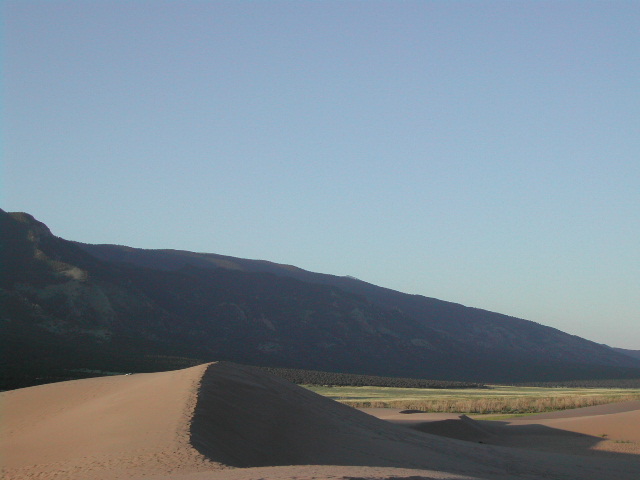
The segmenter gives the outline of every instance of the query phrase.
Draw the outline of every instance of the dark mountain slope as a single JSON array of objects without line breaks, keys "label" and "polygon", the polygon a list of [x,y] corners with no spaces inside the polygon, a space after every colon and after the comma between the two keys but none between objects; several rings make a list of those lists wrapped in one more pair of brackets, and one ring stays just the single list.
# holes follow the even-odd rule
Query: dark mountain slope
[{"label": "dark mountain slope", "polygon": [[[291,267],[214,255],[167,251],[143,251],[122,247],[80,245],[54,236],[45,225],[26,214],[8,214],[0,210],[0,262],[3,271],[0,286],[0,365],[6,387],[78,376],[78,370],[145,371],[165,369],[177,357],[202,360],[230,360],[261,365],[396,376],[502,382],[556,380],[582,378],[626,378],[640,375],[640,362],[612,350],[533,323],[421,297],[405,295],[351,279],[315,274]],[[458,328],[470,329],[475,325],[477,333],[457,332]],[[128,259],[115,258],[113,252],[124,252]]]},{"label": "dark mountain slope", "polygon": [[629,356],[636,359],[640,360],[640,350],[633,350],[618,348],[613,348],[616,352]]},{"label": "dark mountain slope", "polygon": [[172,270],[191,265],[207,268],[222,268],[247,272],[267,272],[311,283],[327,285],[364,297],[373,304],[383,308],[411,318],[421,325],[464,344],[466,357],[471,356],[497,359],[516,358],[527,361],[543,358],[550,361],[593,364],[607,366],[619,366],[638,367],[638,362],[629,361],[629,356],[613,355],[610,348],[534,322],[418,295],[411,295],[378,286],[350,277],[342,277],[311,272],[296,267],[264,261],[243,259],[207,253],[197,253],[173,250],[145,250],[113,245],[95,245],[79,244],[82,248],[101,259],[166,270]]},{"label": "dark mountain slope", "polygon": [[98,260],[74,244],[53,236],[45,226],[27,215],[1,213],[3,273],[2,277],[1,334],[4,347],[0,358],[5,372],[36,372],[75,368],[128,371],[140,365],[142,356],[181,356],[208,360],[225,359],[267,365],[353,371],[368,373],[424,375],[430,364],[442,364],[450,352],[463,348],[455,340],[419,325],[408,317],[389,312],[369,303],[365,298],[325,285],[311,284],[270,274],[186,266],[176,271],[166,271]]}]

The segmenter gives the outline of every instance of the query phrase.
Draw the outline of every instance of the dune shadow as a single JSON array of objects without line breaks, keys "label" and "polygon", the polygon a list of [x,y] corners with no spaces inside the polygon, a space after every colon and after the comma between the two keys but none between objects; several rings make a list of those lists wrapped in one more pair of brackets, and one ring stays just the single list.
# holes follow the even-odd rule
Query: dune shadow
[{"label": "dune shadow", "polygon": [[[308,390],[256,369],[231,363],[221,362],[210,365],[203,376],[191,425],[191,444],[202,454],[212,461],[235,467],[253,467],[295,465],[359,465],[389,467],[405,466],[409,456],[399,459],[393,454],[381,454],[381,444],[388,441],[400,441],[403,435],[393,426],[354,409],[320,396]],[[413,467],[423,467],[422,463]]]},{"label": "dune shadow", "polygon": [[451,419],[431,421],[407,425],[411,429],[430,434],[460,440],[477,443],[490,443],[489,440],[495,437],[495,433],[490,429],[464,415],[457,419]]},{"label": "dune shadow", "polygon": [[460,419],[426,422],[408,426],[408,428],[435,435],[476,443],[544,452],[623,459],[628,460],[640,461],[640,455],[611,451],[593,449],[599,444],[607,440],[606,438],[558,429],[544,425],[534,424],[519,425],[502,421],[476,420],[462,415]]},{"label": "dune shadow", "polygon": [[[517,448],[500,448],[517,446],[517,437],[527,438],[536,433],[546,437],[553,436],[545,430],[525,428],[502,433],[509,427],[495,422],[478,422],[468,418],[435,422],[412,429],[385,421],[323,397],[258,369],[223,362],[210,365],[202,376],[198,397],[190,427],[190,442],[195,449],[210,460],[227,466],[241,468],[298,465],[315,465],[392,467],[443,472],[455,475],[472,473],[475,478],[510,479],[522,474],[529,478],[536,475],[548,476],[551,471],[558,478],[564,478],[571,472],[589,473],[593,469],[607,468],[614,472],[617,479],[636,479],[640,469],[637,455],[609,454],[616,459],[636,460],[620,464],[606,459],[597,460],[565,455],[546,455]],[[593,438],[583,443],[583,452],[600,439]],[[566,433],[556,433],[557,439]]]}]

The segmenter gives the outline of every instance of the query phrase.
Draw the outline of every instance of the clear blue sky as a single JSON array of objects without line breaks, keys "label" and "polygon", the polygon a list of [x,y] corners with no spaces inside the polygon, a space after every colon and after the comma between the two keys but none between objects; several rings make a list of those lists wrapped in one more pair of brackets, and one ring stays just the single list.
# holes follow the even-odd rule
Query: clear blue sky
[{"label": "clear blue sky", "polygon": [[13,1],[2,2],[2,191],[0,206],[7,211],[29,211],[63,238],[93,243],[114,243],[146,248],[172,248],[270,260],[320,272],[354,276],[376,284],[525,318],[609,345],[640,350],[640,1],[471,1],[298,1]]}]

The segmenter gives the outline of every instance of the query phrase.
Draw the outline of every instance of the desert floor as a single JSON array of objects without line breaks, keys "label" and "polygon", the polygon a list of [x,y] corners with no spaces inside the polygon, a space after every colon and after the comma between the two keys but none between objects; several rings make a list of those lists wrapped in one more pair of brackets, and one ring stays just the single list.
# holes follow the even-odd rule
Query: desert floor
[{"label": "desert floor", "polygon": [[416,413],[407,415],[391,409],[357,411],[257,370],[228,363],[214,363],[171,372],[95,378],[33,387],[0,393],[0,462],[4,479],[79,479],[232,480],[267,479],[439,479],[640,479],[640,402],[628,402],[500,421],[475,420],[464,416]]}]

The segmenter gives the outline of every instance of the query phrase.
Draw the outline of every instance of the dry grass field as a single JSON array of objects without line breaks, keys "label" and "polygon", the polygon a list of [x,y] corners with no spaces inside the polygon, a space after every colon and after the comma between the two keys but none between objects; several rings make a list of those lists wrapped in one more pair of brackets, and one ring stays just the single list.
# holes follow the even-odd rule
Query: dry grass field
[{"label": "dry grass field", "polygon": [[518,387],[493,385],[488,389],[430,389],[375,387],[348,387],[306,386],[309,390],[345,404],[358,408],[378,407],[417,410],[428,412],[439,412],[477,414],[522,414],[546,412],[591,406],[631,400],[640,400],[640,389],[570,388]]}]

